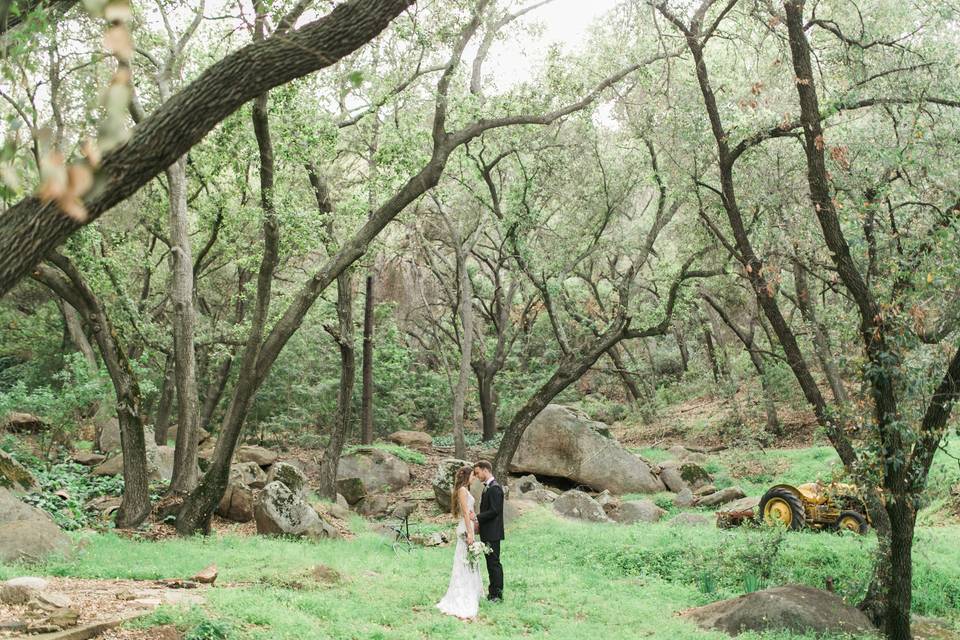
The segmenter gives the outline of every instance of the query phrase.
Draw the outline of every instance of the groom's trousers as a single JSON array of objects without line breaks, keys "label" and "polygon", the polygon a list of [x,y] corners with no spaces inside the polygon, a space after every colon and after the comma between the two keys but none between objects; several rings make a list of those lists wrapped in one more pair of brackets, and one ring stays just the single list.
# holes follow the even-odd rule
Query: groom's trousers
[{"label": "groom's trousers", "polygon": [[492,549],[492,552],[486,555],[486,563],[489,579],[489,590],[488,599],[492,600],[502,598],[503,588],[503,571],[500,559],[500,548],[501,540],[492,540],[485,543]]}]

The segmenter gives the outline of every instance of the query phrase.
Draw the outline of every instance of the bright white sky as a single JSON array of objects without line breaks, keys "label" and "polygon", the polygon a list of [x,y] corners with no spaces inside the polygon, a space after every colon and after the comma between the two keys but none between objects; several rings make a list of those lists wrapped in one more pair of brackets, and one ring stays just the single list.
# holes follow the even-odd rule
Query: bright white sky
[{"label": "bright white sky", "polygon": [[544,26],[542,37],[522,42],[510,41],[501,42],[491,51],[488,67],[496,77],[504,79],[507,86],[530,78],[530,70],[539,64],[550,45],[558,43],[568,52],[578,51],[586,44],[588,28],[597,20],[616,5],[619,0],[557,0],[532,11],[517,21],[526,24],[540,23]]}]

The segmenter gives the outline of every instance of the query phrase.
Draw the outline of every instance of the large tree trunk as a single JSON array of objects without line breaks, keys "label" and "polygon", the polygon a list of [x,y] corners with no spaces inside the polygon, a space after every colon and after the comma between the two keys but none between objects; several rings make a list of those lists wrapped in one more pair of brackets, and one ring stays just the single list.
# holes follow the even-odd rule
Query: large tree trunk
[{"label": "large tree trunk", "polygon": [[318,492],[321,497],[335,501],[337,495],[336,484],[339,460],[350,429],[352,413],[352,398],[356,371],[353,320],[353,285],[350,272],[346,271],[337,278],[337,312],[339,328],[334,336],[338,344],[340,354],[341,366],[336,419],[321,465]]},{"label": "large tree trunk", "polygon": [[375,321],[374,317],[375,297],[375,280],[372,272],[366,276],[364,311],[362,356],[361,430],[361,443],[370,445],[374,439],[373,409],[374,397],[374,376],[373,369]]},{"label": "large tree trunk", "polygon": [[171,251],[171,300],[173,304],[173,324],[175,371],[178,411],[178,425],[174,458],[173,474],[169,489],[171,493],[184,494],[195,487],[198,479],[197,457],[199,410],[194,339],[195,313],[193,302],[193,262],[187,205],[186,157],[183,156],[167,169],[169,200],[169,216]]},{"label": "large tree trunk", "polygon": [[83,222],[63,214],[55,202],[44,202],[35,196],[28,196],[9,208],[0,218],[0,296],[6,293],[46,255],[73,233],[129,197],[183,155],[219,123],[241,106],[272,88],[331,65],[373,39],[414,0],[350,0],[339,5],[326,16],[291,32],[253,43],[228,55],[208,68],[191,83],[138,124],[129,140],[104,156],[95,176],[94,188],[82,199],[88,216]]},{"label": "large tree trunk", "polygon": [[486,365],[474,368],[478,386],[478,393],[481,416],[483,441],[488,441],[494,438],[497,432],[497,403],[495,398],[494,375],[488,371]]},{"label": "large tree trunk", "polygon": [[120,343],[118,334],[103,306],[71,261],[64,256],[54,253],[49,258],[67,278],[45,264],[39,265],[34,272],[34,277],[80,311],[89,325],[114,386],[117,403],[117,414],[120,427],[124,485],[123,497],[115,519],[117,528],[133,528],[144,522],[151,510],[145,437],[139,385],[136,376]]},{"label": "large tree trunk", "polygon": [[175,381],[173,355],[169,355],[166,360],[162,385],[154,420],[154,431],[156,444],[161,445],[166,445],[167,441],[167,434],[170,424],[170,418],[174,395],[175,385]]}]

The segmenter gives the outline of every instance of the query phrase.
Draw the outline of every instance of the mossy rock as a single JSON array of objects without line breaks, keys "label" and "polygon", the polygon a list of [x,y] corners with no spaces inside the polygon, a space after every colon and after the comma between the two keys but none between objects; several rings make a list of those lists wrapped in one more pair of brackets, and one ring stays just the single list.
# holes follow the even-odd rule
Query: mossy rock
[{"label": "mossy rock", "polygon": [[7,452],[0,450],[0,486],[11,490],[18,493],[31,491],[37,488],[37,484],[31,473],[11,456]]}]

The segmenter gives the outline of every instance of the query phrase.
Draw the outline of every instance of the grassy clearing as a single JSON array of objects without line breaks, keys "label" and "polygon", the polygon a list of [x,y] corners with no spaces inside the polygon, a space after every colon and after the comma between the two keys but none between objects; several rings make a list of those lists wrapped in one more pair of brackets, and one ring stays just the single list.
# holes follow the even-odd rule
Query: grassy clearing
[{"label": "grassy clearing", "polygon": [[[536,510],[512,525],[504,549],[508,597],[503,605],[482,604],[479,620],[466,624],[439,614],[432,608],[447,586],[452,549],[420,549],[398,555],[378,534],[366,532],[354,540],[313,543],[255,537],[222,536],[217,538],[139,542],[108,534],[85,534],[85,547],[75,559],[51,562],[39,568],[43,573],[84,577],[149,579],[188,576],[214,561],[220,569],[219,585],[235,587],[210,590],[207,610],[160,610],[146,623],[224,629],[228,637],[245,639],[346,638],[510,638],[548,635],[553,638],[672,636],[677,639],[727,637],[704,632],[672,615],[676,611],[765,586],[797,581],[821,587],[828,576],[834,579],[839,593],[854,599],[862,592],[868,577],[874,538],[824,534],[672,527],[666,524],[633,526],[593,525],[559,520],[546,510]],[[920,530],[916,547],[916,612],[948,617],[960,610],[960,549],[950,542],[960,536],[960,526]],[[300,579],[317,563],[332,567],[344,577],[339,584],[316,584]],[[0,566],[0,579],[21,573],[22,569]],[[791,634],[768,634],[767,640],[787,640]]]}]

